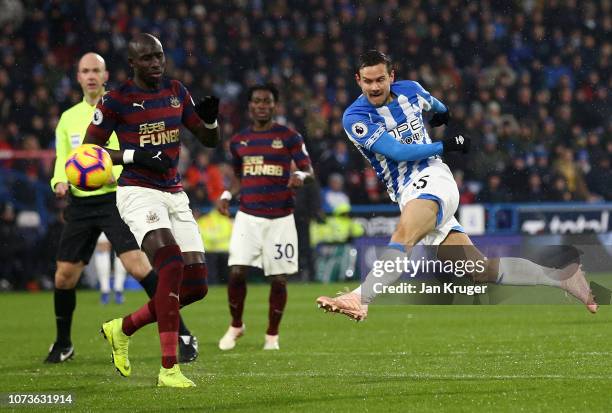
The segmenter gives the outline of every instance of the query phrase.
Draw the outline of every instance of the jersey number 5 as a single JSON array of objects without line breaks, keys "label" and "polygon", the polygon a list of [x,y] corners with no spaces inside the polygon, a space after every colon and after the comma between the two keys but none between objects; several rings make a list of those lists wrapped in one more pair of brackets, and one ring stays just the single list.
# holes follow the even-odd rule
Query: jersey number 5
[{"label": "jersey number 5", "polygon": [[425,188],[428,182],[427,181],[425,178],[429,178],[429,175],[424,175],[426,176],[421,177],[418,181],[413,183],[413,186],[417,189],[419,190]]}]

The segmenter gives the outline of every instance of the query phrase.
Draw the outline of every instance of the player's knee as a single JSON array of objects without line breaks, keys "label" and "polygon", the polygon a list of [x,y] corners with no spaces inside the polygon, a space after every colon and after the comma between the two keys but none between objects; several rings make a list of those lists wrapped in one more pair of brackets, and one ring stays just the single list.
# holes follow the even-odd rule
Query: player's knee
[{"label": "player's knee", "polygon": [[132,274],[137,280],[142,280],[151,272],[152,268],[145,254],[139,251],[134,252],[134,257],[129,257],[125,259],[122,259],[122,263],[128,273]]},{"label": "player's knee", "polygon": [[283,277],[274,277],[271,281],[271,290],[274,292],[281,292],[286,291],[287,283],[286,279]]},{"label": "player's knee", "polygon": [[54,281],[55,287],[59,289],[70,289],[75,288],[78,281],[82,270],[82,265],[71,263],[58,263],[57,269],[55,274]]},{"label": "player's knee", "polygon": [[396,229],[391,238],[391,241],[395,243],[399,243],[403,245],[408,248],[412,247],[418,243],[419,239],[418,235],[415,231],[401,227]]},{"label": "player's knee", "polygon": [[181,306],[188,305],[192,303],[203,299],[208,294],[207,271],[207,266],[203,263],[188,264],[184,267],[183,278],[180,295]]},{"label": "player's knee", "polygon": [[231,268],[230,266],[229,279],[229,283],[234,284],[241,284],[246,282],[246,268],[245,268],[241,266],[232,266]]},{"label": "player's knee", "polygon": [[207,283],[202,285],[189,287],[190,288],[183,288],[180,297],[180,302],[181,306],[186,306],[198,301],[202,300],[207,295],[208,291],[208,287]]},{"label": "player's knee", "polygon": [[197,301],[201,300],[205,298],[208,292],[208,286],[209,285],[205,284],[194,289],[193,296],[195,301]]}]

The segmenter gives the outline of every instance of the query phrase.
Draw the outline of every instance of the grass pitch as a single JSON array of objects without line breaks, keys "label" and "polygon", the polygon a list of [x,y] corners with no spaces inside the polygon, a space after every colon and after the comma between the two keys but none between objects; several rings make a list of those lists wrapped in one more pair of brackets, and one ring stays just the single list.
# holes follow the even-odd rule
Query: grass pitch
[{"label": "grass pitch", "polygon": [[98,332],[101,322],[130,312],[146,300],[143,292],[128,293],[126,305],[99,305],[97,292],[78,291],[73,333],[76,355],[73,361],[59,365],[43,365],[49,344],[55,339],[52,293],[13,293],[0,295],[0,344],[4,354],[0,361],[0,409],[15,408],[6,404],[7,393],[73,394],[73,405],[25,408],[55,411],[242,411],[291,412],[320,411],[332,412],[521,411],[582,412],[609,411],[612,393],[611,306],[603,306],[597,315],[590,315],[582,305],[416,306],[372,306],[367,322],[356,324],[341,316],[326,314],[316,309],[313,299],[322,294],[331,294],[345,285],[289,285],[289,301],[281,328],[281,352],[262,352],[267,316],[267,285],[249,285],[245,314],[246,333],[233,351],[221,352],[216,345],[229,323],[225,287],[212,287],[206,299],[184,310],[183,315],[200,342],[200,357],[195,363],[183,366],[181,370],[199,386],[191,390],[160,389],[155,387],[159,364],[159,345],[154,324],[134,335],[129,352],[133,370],[131,378],[121,378],[110,363],[110,351]]}]

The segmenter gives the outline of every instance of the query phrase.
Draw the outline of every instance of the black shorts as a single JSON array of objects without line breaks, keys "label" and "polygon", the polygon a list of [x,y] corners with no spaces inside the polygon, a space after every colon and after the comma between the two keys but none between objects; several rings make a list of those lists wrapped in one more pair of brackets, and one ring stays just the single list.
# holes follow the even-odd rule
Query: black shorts
[{"label": "black shorts", "polygon": [[110,193],[102,195],[89,197],[71,197],[70,202],[64,213],[66,223],[62,231],[57,256],[57,261],[77,262],[81,261],[87,264],[92,256],[101,232],[105,233],[117,255],[134,250],[139,250],[139,246],[129,228],[121,218],[116,206],[116,193]]}]

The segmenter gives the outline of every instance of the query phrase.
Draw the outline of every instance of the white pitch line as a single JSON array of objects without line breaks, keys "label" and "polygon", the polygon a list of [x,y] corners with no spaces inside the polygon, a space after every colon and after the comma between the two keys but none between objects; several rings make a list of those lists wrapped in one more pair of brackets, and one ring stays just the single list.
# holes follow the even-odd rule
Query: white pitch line
[{"label": "white pitch line", "polygon": [[[502,356],[523,355],[521,356],[531,355],[539,357],[549,354],[557,355],[590,356],[607,356],[612,355],[612,352],[584,352],[576,351],[566,352],[550,351],[545,353],[541,352],[528,353],[523,351],[517,351],[513,352],[505,351],[455,351],[435,353],[397,352],[390,353],[380,352],[346,352],[342,351],[336,352],[286,352],[275,353],[274,357],[281,357],[286,356],[290,357],[299,356],[303,356],[340,357],[344,355],[353,357],[368,356],[380,357],[409,356],[432,356],[439,357],[463,355],[486,356],[494,356],[498,355]],[[238,358],[243,357],[250,358],[258,356],[268,358],[270,354],[258,352],[259,353],[223,353],[221,357]]]},{"label": "white pitch line", "polygon": [[307,377],[316,378],[351,377],[355,379],[377,377],[388,378],[423,379],[437,380],[454,379],[492,379],[505,380],[554,379],[561,380],[565,379],[578,380],[612,380],[612,375],[603,375],[598,376],[592,375],[559,375],[553,374],[537,375],[496,375],[462,374],[423,374],[415,373],[411,374],[401,373],[385,373],[381,374],[362,372],[353,374],[349,373],[335,374],[300,372],[277,373],[253,372],[245,372],[241,373],[201,373],[200,376],[217,377],[233,377],[237,376],[244,377]]}]

